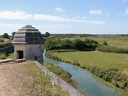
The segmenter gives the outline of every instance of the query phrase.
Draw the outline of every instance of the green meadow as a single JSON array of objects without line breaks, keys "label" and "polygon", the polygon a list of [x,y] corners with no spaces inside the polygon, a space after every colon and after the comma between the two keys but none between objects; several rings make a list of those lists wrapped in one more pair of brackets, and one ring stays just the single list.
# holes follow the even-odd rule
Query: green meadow
[{"label": "green meadow", "polygon": [[100,36],[96,37],[89,37],[97,41],[101,44],[103,41],[107,41],[108,45],[113,46],[120,48],[128,49],[128,36]]},{"label": "green meadow", "polygon": [[67,61],[74,62],[74,60],[78,62],[79,64],[80,62],[80,66],[88,65],[92,66],[96,66],[101,68],[106,69],[114,68],[121,69],[121,70],[125,68],[128,68],[128,55],[126,54],[109,53],[107,53],[95,51],[85,52],[87,51],[78,51],[74,52],[55,52],[51,55],[56,56],[62,58],[62,59]]}]

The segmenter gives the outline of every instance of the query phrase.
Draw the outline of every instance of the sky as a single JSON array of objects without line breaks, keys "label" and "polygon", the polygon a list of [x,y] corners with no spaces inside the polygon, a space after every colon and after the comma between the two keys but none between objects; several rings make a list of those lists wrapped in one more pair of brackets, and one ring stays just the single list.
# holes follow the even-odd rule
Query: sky
[{"label": "sky", "polygon": [[72,33],[79,34],[128,34],[128,0],[0,0],[0,34],[2,34],[6,33],[10,34],[13,32],[17,32],[18,30],[26,25],[31,25],[36,28],[43,34],[46,32],[48,32],[52,34],[68,34]]}]

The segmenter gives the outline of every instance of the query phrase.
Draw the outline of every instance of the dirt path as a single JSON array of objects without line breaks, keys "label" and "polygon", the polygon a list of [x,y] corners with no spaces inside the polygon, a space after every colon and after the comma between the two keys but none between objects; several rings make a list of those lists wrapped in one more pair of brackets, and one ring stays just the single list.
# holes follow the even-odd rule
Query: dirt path
[{"label": "dirt path", "polygon": [[33,80],[32,80],[31,76],[26,75],[27,71],[26,68],[25,70],[23,66],[27,63],[17,63],[19,64],[13,63],[9,63],[11,64],[4,64],[0,65],[0,96],[22,96],[22,91],[27,89],[24,88],[26,88],[30,85]]}]

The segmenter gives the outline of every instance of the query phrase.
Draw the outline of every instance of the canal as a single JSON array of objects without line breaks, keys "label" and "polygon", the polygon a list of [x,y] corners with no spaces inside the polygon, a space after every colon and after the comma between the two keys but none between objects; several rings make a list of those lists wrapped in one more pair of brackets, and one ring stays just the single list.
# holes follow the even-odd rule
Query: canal
[{"label": "canal", "polygon": [[116,90],[109,87],[96,80],[90,73],[85,70],[82,69],[78,67],[77,66],[62,62],[53,60],[46,57],[45,54],[45,50],[43,56],[44,62],[48,62],[53,64],[62,68],[68,72],[72,75],[72,79],[76,81],[77,82],[77,86],[79,90],[80,91],[85,94],[88,94],[90,96],[122,96],[121,93]]}]

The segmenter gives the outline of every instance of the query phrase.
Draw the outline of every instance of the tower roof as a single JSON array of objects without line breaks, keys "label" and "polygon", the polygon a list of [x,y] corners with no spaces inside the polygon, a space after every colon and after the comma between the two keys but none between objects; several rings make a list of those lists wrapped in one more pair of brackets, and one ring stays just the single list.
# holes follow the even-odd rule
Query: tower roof
[{"label": "tower roof", "polygon": [[38,28],[37,30],[36,28],[31,26],[32,25],[25,25],[25,27],[23,27],[16,32],[13,40],[13,44],[42,44],[43,43],[43,39],[41,34],[39,30],[38,32]]}]

